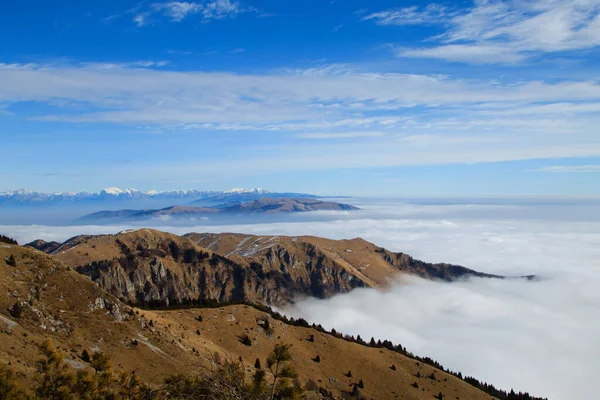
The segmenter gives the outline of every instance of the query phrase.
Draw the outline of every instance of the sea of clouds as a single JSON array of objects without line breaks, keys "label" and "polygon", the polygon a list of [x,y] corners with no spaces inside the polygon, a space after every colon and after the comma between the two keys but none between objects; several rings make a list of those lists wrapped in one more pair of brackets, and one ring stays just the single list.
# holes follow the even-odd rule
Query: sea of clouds
[{"label": "sea of clouds", "polygon": [[[432,201],[408,204],[392,200],[358,201],[363,210],[358,212],[326,213],[299,216],[285,222],[213,225],[208,221],[199,221],[197,226],[169,226],[169,221],[153,221],[157,228],[179,234],[190,232],[234,232],[282,235],[317,235],[336,239],[360,237],[392,250],[405,252],[426,261],[456,263],[484,272],[515,276],[535,274],[541,278],[535,281],[474,279],[453,283],[434,282],[411,278],[395,283],[386,291],[358,290],[326,300],[305,299],[284,310],[289,315],[304,318],[342,332],[367,338],[388,339],[421,356],[429,356],[451,369],[491,383],[500,388],[520,390],[555,399],[580,399],[595,398],[595,379],[600,369],[600,207],[593,201],[510,201],[469,203]],[[0,231],[24,242],[39,238],[61,241],[78,234],[114,233],[132,226],[5,226]]]}]

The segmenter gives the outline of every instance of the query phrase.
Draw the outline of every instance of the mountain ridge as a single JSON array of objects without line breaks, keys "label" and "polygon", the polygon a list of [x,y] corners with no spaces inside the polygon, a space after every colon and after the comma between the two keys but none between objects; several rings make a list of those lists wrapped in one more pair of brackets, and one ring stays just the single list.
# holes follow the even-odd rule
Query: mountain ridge
[{"label": "mountain ridge", "polygon": [[[400,345],[371,340],[371,345],[362,339],[324,330],[303,320],[293,321],[250,305],[220,305],[198,308],[143,309],[126,304],[58,258],[27,247],[3,243],[0,251],[0,364],[9,364],[27,389],[33,389],[36,382],[39,343],[51,340],[65,358],[65,364],[74,371],[94,371],[84,353],[105,353],[124,372],[135,371],[136,376],[154,387],[159,387],[163,378],[175,374],[196,375],[219,359],[239,360],[243,369],[249,373],[255,370],[256,359],[265,360],[275,343],[289,343],[298,377],[311,399],[349,399],[350,389],[360,381],[361,391],[367,398],[415,400],[425,398],[448,396],[477,400],[494,398],[479,389],[496,394],[494,387],[457,374],[451,374],[429,358],[416,358]],[[145,240],[179,239],[174,235],[147,230],[100,236],[75,236],[52,253],[81,250],[105,251],[107,244],[120,246],[115,239],[133,240],[143,233]],[[81,248],[93,238],[95,247]],[[528,399],[532,397],[519,394],[509,398]],[[15,262],[10,264],[5,261],[12,257]],[[152,246],[140,250],[152,251]]]},{"label": "mountain ridge", "polygon": [[212,207],[183,206],[179,205],[156,209],[132,210],[126,209],[113,211],[105,210],[86,215],[78,219],[80,222],[100,222],[104,220],[117,219],[145,219],[163,217],[188,217],[219,214],[222,215],[229,215],[242,214],[247,215],[320,211],[344,211],[359,210],[359,208],[348,204],[324,201],[315,199],[293,198],[271,198],[267,197],[243,203],[239,203],[231,205],[220,205]]},{"label": "mountain ridge", "polygon": [[280,192],[259,188],[248,189],[236,188],[221,191],[188,189],[190,190],[170,190],[160,191],[152,190],[144,191],[132,188],[126,189],[111,187],[97,192],[60,192],[48,193],[24,189],[2,192],[0,194],[0,205],[18,205],[25,206],[42,205],[73,204],[105,201],[109,202],[151,200],[155,201],[162,200],[174,200],[186,202],[220,202],[224,200],[238,201],[242,199],[252,200],[269,196],[278,197],[318,198],[313,194],[285,192]]},{"label": "mountain ridge", "polygon": [[144,228],[111,235],[82,235],[71,238],[49,252],[53,257],[90,278],[111,293],[129,304],[138,305],[152,304],[157,305],[188,304],[210,301],[226,302],[245,301],[278,306],[294,302],[295,298],[304,296],[326,298],[358,288],[385,288],[392,282],[405,276],[417,276],[421,278],[450,281],[470,277],[504,278],[496,275],[486,274],[457,265],[425,263],[402,253],[393,253],[362,239],[334,240],[315,237],[257,236],[238,234],[204,234],[192,233],[180,236],[151,229]]}]

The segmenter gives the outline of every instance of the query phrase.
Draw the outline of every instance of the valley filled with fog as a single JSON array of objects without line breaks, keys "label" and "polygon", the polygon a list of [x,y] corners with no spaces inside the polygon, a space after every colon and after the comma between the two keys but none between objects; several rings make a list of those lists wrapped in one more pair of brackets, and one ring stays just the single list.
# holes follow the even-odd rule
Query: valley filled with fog
[{"label": "valley filled with fog", "polygon": [[[191,232],[236,232],[261,235],[312,235],[338,239],[360,237],[393,251],[404,252],[424,261],[455,263],[483,272],[511,276],[535,274],[536,280],[512,279],[501,280],[477,279],[452,283],[433,282],[410,278],[394,283],[388,290],[361,289],[326,300],[300,299],[295,305],[284,310],[289,316],[300,317],[347,334],[360,335],[364,339],[388,339],[418,355],[431,357],[448,368],[493,384],[497,387],[528,391],[532,394],[557,399],[594,398],[593,382],[600,365],[600,204],[597,199],[550,198],[546,199],[523,198],[519,199],[500,198],[484,200],[433,199],[416,201],[354,199],[351,203],[360,207],[362,211],[305,213],[266,221],[258,218],[242,223],[232,221],[171,221],[167,218],[143,225],[179,234]],[[137,226],[123,225],[100,226],[2,225],[0,232],[15,237],[22,244],[37,239],[62,241],[79,234],[114,233]]]}]

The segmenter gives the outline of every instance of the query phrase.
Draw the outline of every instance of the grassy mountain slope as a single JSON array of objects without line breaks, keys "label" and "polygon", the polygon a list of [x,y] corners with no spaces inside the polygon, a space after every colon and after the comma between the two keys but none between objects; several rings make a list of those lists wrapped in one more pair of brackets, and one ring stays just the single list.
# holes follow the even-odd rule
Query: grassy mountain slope
[{"label": "grassy mountain slope", "polygon": [[[134,370],[147,383],[156,384],[172,373],[196,373],[216,351],[223,357],[242,358],[245,368],[251,373],[257,358],[264,360],[275,343],[291,343],[294,364],[304,385],[310,380],[332,392],[340,399],[360,378],[364,383],[363,395],[377,399],[414,399],[431,398],[441,392],[450,398],[471,399],[487,399],[491,397],[457,378],[429,366],[418,367],[414,360],[386,349],[370,348],[319,332],[314,329],[287,325],[252,307],[243,305],[214,308],[151,311],[129,307],[91,281],[52,257],[30,248],[2,244],[0,250],[0,363],[14,368],[25,385],[34,386],[35,362],[39,357],[35,348],[42,341],[50,338],[65,355],[72,368],[90,368],[79,356],[83,350],[104,352],[112,357],[114,365],[127,371]],[[238,338],[247,334],[252,342],[249,347]],[[12,255],[16,262],[14,266],[3,261]],[[263,328],[264,320],[269,320],[270,332]],[[99,252],[111,248],[109,243],[105,248],[96,248]],[[352,370],[352,378],[345,376],[348,370]],[[433,372],[435,379],[425,377]],[[318,354],[321,362],[313,361]],[[312,334],[315,341],[307,340]],[[418,389],[411,385],[418,382]]]},{"label": "grassy mountain slope", "polygon": [[428,278],[451,280],[465,276],[490,276],[458,266],[424,263],[401,253],[392,253],[361,239],[337,241],[313,237],[259,237],[231,234],[190,234],[183,237],[150,229],[142,229],[114,235],[80,236],[68,240],[52,253],[58,259],[89,277],[111,293],[129,303],[139,305],[186,305],[209,301],[228,302],[246,301],[270,305],[282,305],[293,301],[296,296],[307,296],[325,298],[361,287],[381,287],[406,273]]},{"label": "grassy mountain slope", "polygon": [[368,286],[374,287],[383,286],[391,279],[398,278],[400,272],[428,279],[440,279],[448,281],[470,276],[487,277],[499,277],[482,273],[460,266],[443,263],[433,264],[416,260],[404,253],[394,253],[360,238],[345,240],[334,240],[311,236],[259,236],[240,234],[209,234],[192,233],[184,235],[200,246],[231,258],[239,256],[243,259],[270,265],[283,265],[290,269],[300,267],[309,261],[311,257],[326,260],[329,264],[339,266],[363,281]]}]

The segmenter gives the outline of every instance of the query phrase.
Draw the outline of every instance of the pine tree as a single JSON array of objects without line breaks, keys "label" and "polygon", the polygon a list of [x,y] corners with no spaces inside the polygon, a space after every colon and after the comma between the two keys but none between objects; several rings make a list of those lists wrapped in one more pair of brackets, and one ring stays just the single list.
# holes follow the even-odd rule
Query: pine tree
[{"label": "pine tree", "polygon": [[291,361],[292,358],[290,350],[290,345],[281,344],[277,344],[267,359],[267,366],[272,375],[273,379],[271,394],[271,399],[275,399],[276,388],[278,381],[282,379],[295,378],[297,377],[297,373],[287,362]]},{"label": "pine tree", "polygon": [[36,395],[42,398],[46,398],[56,400],[65,400],[71,398],[70,387],[74,381],[74,376],[69,373],[68,365],[65,365],[63,356],[47,341],[39,347],[43,358],[37,362],[37,367],[38,371],[42,376],[40,383],[35,389]]},{"label": "pine tree", "polygon": [[257,358],[255,362],[254,367],[257,369],[262,369],[261,363],[259,358]]},{"label": "pine tree", "polygon": [[21,318],[22,315],[24,311],[24,307],[22,303],[18,301],[14,303],[12,307],[8,310],[10,315],[14,318],[17,319]]},{"label": "pine tree", "polygon": [[110,357],[102,352],[94,352],[91,358],[90,365],[94,369],[96,374],[104,372],[111,372]]},{"label": "pine tree", "polygon": [[5,259],[6,264],[10,266],[16,267],[16,260],[14,256],[14,255],[11,254],[10,256]]},{"label": "pine tree", "polygon": [[252,341],[250,337],[246,334],[243,335],[239,337],[240,342],[246,346],[250,347],[252,345]]},{"label": "pine tree", "polygon": [[18,242],[15,240],[9,237],[4,235],[0,235],[0,242],[1,242],[14,245],[18,245]]},{"label": "pine tree", "polygon": [[18,384],[16,380],[14,372],[10,369],[4,366],[0,366],[0,397],[4,400],[26,400],[27,398],[25,394]]}]

